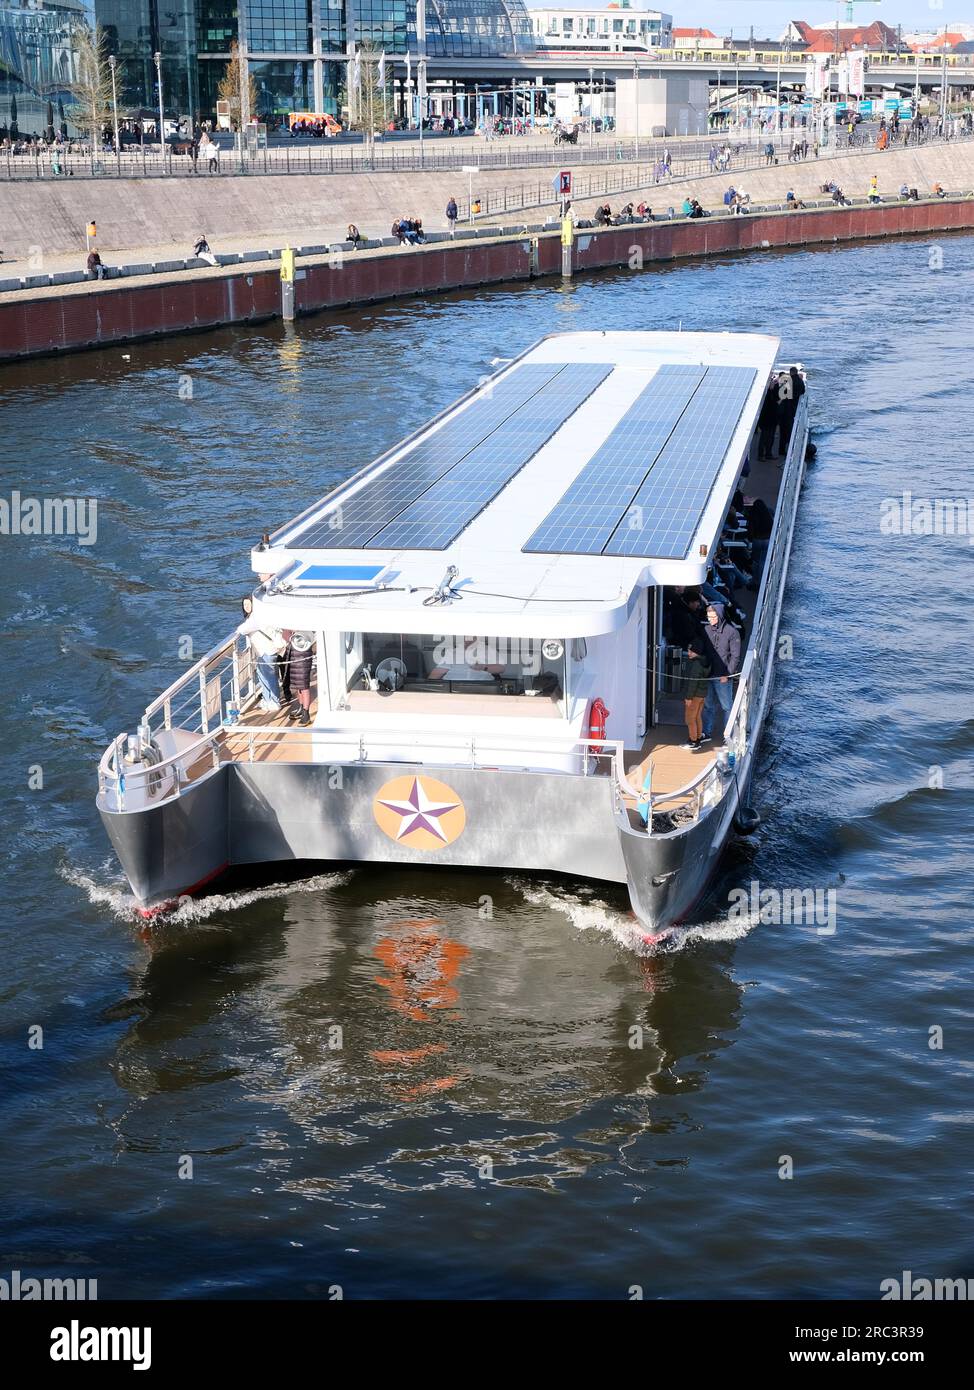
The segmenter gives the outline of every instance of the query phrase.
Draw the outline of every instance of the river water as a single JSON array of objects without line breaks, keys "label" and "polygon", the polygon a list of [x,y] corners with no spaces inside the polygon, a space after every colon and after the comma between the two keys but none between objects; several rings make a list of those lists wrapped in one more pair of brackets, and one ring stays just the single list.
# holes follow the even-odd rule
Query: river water
[{"label": "river water", "polygon": [[[6,865],[3,921],[0,1272],[98,1277],[100,1295],[197,1296],[418,1296],[655,1297],[878,1296],[882,1278],[972,1276],[971,1184],[974,1062],[970,977],[974,743],[968,537],[883,534],[884,497],[967,497],[974,369],[974,237],[962,236],[724,259],[413,301],[266,329],[230,331],[5,368],[0,402],[6,494],[98,497],[98,543],[2,537],[6,697],[0,709]],[[764,822],[755,838],[732,847],[712,894],[673,952],[653,958],[634,949],[624,898],[611,888],[502,874],[311,869],[244,880],[189,906],[145,940],[94,810],[95,770],[103,745],[179,672],[187,636],[199,655],[237,622],[250,544],[467,389],[490,365],[551,330],[676,328],[778,331],[785,356],[807,363],[817,459],[805,485],[782,624],[794,654],[781,665],[754,794]],[[834,890],[834,932],[731,915],[730,894],[750,886]]]}]

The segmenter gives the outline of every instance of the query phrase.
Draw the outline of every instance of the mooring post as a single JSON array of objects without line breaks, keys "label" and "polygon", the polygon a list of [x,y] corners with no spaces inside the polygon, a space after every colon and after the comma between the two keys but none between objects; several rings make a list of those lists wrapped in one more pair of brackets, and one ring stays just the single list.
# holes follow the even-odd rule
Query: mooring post
[{"label": "mooring post", "polygon": [[288,246],[282,249],[280,270],[281,282],[281,309],[283,321],[293,321],[295,316],[295,295],[294,291],[295,271],[295,251]]},{"label": "mooring post", "polygon": [[565,214],[562,219],[561,239],[562,253],[562,277],[568,279],[572,278],[574,265],[574,242],[575,232],[573,220],[570,214]]}]

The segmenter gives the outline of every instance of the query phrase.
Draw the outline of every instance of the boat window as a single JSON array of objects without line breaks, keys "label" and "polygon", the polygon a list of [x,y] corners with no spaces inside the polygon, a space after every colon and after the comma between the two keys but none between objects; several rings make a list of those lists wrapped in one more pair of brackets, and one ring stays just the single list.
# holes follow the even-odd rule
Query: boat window
[{"label": "boat window", "polygon": [[362,651],[361,663],[349,668],[349,688],[377,689],[388,692],[404,690],[434,693],[461,693],[562,698],[565,686],[565,642],[559,638],[548,639],[465,635],[356,633],[352,649]]}]

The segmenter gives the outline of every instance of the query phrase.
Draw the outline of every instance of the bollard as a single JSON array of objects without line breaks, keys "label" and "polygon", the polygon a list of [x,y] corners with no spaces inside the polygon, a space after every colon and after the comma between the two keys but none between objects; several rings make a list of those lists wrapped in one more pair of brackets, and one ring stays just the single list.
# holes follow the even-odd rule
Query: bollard
[{"label": "bollard", "polygon": [[574,224],[570,215],[565,215],[562,220],[561,236],[562,254],[562,277],[571,279],[573,274],[574,244]]},{"label": "bollard", "polygon": [[295,316],[295,299],[294,290],[295,268],[295,251],[288,246],[282,249],[280,270],[281,284],[281,309],[283,321],[293,321]]}]

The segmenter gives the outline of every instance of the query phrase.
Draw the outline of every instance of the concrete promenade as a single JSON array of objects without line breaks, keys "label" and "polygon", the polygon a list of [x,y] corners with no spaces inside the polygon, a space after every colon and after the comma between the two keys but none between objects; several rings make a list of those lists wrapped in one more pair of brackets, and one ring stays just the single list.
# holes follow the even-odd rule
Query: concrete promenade
[{"label": "concrete promenade", "polygon": [[[35,269],[54,271],[84,268],[85,223],[97,221],[99,249],[105,260],[155,261],[168,256],[188,256],[198,233],[205,232],[215,252],[265,249],[286,242],[328,243],[344,236],[348,222],[355,222],[365,236],[387,236],[394,216],[419,215],[428,231],[442,229],[447,198],[466,201],[467,177],[460,173],[401,173],[322,176],[131,179],[17,183],[4,185],[0,202],[0,279],[29,274]],[[655,185],[649,165],[638,182],[633,165],[572,168],[580,187],[601,173],[611,182],[632,179],[626,188],[576,200],[583,215],[605,200],[614,208],[644,198],[656,212],[679,206],[688,192],[709,209],[719,208],[727,184],[748,189],[754,201],[781,201],[789,187],[807,201],[829,177],[836,180],[849,196],[863,196],[873,171],[879,176],[881,193],[893,195],[904,181],[924,195],[937,181],[950,190],[974,190],[974,141],[882,152],[838,153],[792,164],[709,175]],[[549,196],[551,171],[492,170],[476,176],[474,192],[486,196],[507,189],[507,211],[491,200],[489,221],[542,221],[555,207],[553,189],[550,202],[538,204],[538,194]]]}]

